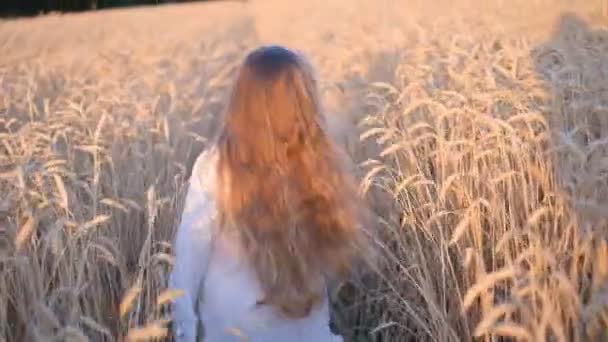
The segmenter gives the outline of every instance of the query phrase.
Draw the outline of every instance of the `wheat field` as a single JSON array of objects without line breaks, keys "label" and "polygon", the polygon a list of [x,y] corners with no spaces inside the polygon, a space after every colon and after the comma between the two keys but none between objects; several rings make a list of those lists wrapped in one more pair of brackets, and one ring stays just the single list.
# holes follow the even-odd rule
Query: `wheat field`
[{"label": "wheat field", "polygon": [[608,20],[601,0],[434,1],[360,0],[261,1],[218,2],[138,8],[0,21],[0,341],[145,341],[170,339],[170,301],[178,293],[165,287],[172,264],[172,241],[192,163],[215,130],[234,72],[247,51],[261,44],[278,43],[304,51],[316,66],[331,133],[345,147],[357,164],[362,187],[379,219],[372,230],[379,254],[374,269],[334,292],[331,327],[351,341],[599,341],[608,339]]}]

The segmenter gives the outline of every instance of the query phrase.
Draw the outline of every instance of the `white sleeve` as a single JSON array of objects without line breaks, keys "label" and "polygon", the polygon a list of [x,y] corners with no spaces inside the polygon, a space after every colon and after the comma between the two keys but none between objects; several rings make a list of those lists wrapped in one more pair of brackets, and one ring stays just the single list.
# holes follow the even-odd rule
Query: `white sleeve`
[{"label": "white sleeve", "polygon": [[195,305],[199,298],[201,284],[210,254],[212,227],[214,219],[215,206],[210,185],[214,176],[213,168],[209,164],[208,152],[203,152],[196,161],[189,181],[187,194],[180,224],[177,231],[174,244],[175,260],[169,282],[169,288],[183,291],[183,296],[174,299],[172,307],[173,320],[175,331],[176,341],[191,342],[196,341],[198,322],[198,313],[195,309]]}]

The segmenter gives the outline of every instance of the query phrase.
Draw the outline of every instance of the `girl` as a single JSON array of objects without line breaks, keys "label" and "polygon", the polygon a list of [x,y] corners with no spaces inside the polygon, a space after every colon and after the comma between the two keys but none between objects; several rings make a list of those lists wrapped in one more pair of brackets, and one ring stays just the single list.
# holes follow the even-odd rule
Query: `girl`
[{"label": "girl", "polygon": [[362,226],[364,209],[353,181],[344,170],[337,148],[330,140],[324,131],[316,83],[309,65],[296,53],[278,46],[260,47],[248,55],[238,74],[218,139],[197,158],[191,176],[184,210],[175,241],[176,258],[169,286],[183,290],[184,295],[174,301],[173,309],[177,341],[195,341],[203,335],[199,322],[204,328],[205,341],[295,341],[343,341],[330,332],[328,302],[326,288],[329,281],[341,280],[349,275],[355,258],[365,250]]}]

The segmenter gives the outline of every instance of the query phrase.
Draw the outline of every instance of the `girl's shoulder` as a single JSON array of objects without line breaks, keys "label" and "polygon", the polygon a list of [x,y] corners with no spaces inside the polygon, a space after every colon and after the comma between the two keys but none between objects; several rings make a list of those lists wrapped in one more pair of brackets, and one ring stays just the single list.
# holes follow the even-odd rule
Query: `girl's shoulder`
[{"label": "girl's shoulder", "polygon": [[199,154],[194,163],[187,187],[187,192],[183,212],[184,218],[193,218],[202,215],[209,215],[211,218],[214,214],[214,207],[216,184],[216,167],[215,167],[217,155],[212,148],[208,148]]},{"label": "girl's shoulder", "polygon": [[200,153],[195,162],[192,170],[192,174],[191,179],[197,181],[199,186],[202,190],[211,191],[213,190],[215,186],[216,168],[218,156],[216,146],[210,146],[205,149]]}]

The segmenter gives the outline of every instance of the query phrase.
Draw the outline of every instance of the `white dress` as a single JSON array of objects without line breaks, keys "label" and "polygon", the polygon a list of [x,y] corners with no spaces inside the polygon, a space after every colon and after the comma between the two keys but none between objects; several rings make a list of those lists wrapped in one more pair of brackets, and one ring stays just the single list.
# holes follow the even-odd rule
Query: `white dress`
[{"label": "white dress", "polygon": [[[209,149],[201,154],[196,160],[189,183],[185,206],[175,240],[175,261],[169,284],[170,288],[184,291],[184,295],[174,300],[172,308],[176,341],[191,342],[197,341],[214,342],[248,341],[257,342],[299,341],[322,342],[342,342],[343,338],[332,333],[329,327],[329,312],[327,300],[307,317],[302,319],[290,320],[278,318],[268,306],[256,306],[256,301],[263,297],[255,274],[244,258],[238,240],[226,234],[218,235],[216,229],[215,188],[217,155],[214,149]],[[201,332],[196,330],[200,323],[204,328],[204,339],[200,338]]]}]

